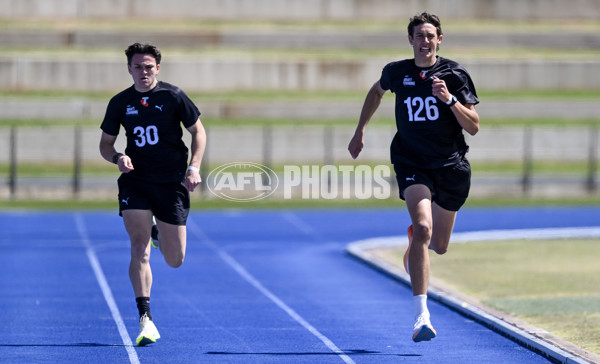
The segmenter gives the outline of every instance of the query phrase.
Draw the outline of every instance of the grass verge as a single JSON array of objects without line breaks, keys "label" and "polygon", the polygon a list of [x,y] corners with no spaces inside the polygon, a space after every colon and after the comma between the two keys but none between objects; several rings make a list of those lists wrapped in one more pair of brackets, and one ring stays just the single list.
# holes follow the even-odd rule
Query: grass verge
[{"label": "grass verge", "polygon": [[[306,29],[311,31],[332,29],[339,30],[382,31],[396,30],[404,32],[406,25],[395,20],[379,19],[375,21],[371,19],[336,20],[332,19],[295,20],[242,19],[224,20],[210,19],[177,19],[177,21],[161,21],[160,32],[185,31],[194,32],[238,29],[247,30],[267,30],[276,31],[300,29]],[[479,34],[488,32],[497,33],[530,33],[600,31],[600,25],[597,21],[590,19],[538,19],[534,21],[504,20],[486,19],[482,20],[468,19],[454,19],[450,17],[444,20],[444,32],[475,32]],[[7,29],[60,30],[83,29],[92,31],[113,30],[130,31],[134,29],[141,32],[157,32],[155,23],[144,18],[106,19],[93,19],[81,17],[76,19],[0,19],[0,25]]]},{"label": "grass verge", "polygon": [[[195,192],[192,197],[192,210],[235,209],[331,209],[374,208],[394,208],[405,209],[405,203],[394,196],[387,199],[346,200],[340,199],[335,200],[315,199],[286,199],[270,198],[249,202],[233,202],[218,198],[203,198]],[[559,206],[593,206],[600,205],[600,194],[590,196],[548,198],[544,197],[505,196],[497,197],[470,197],[464,208],[475,207],[504,207]],[[79,199],[75,198],[53,199],[41,199],[25,198],[0,200],[0,210],[23,209],[54,210],[112,210],[117,208],[116,195],[114,199]]]},{"label": "grass verge", "polygon": [[[521,240],[489,243],[483,242],[451,245],[449,252],[443,256],[431,255],[432,279],[469,296],[489,307],[504,312],[572,343],[590,352],[600,355],[600,271],[597,259],[600,254],[600,240]],[[385,258],[401,266],[405,248],[395,248],[385,251]]]}]

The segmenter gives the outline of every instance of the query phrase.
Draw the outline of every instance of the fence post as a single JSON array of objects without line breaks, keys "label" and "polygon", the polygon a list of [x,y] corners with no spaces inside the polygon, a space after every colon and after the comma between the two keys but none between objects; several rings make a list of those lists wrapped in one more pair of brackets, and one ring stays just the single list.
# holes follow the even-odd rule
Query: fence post
[{"label": "fence post", "polygon": [[597,171],[598,139],[598,126],[592,126],[590,132],[589,149],[588,172],[587,185],[588,191],[592,193],[596,191],[597,187],[597,182],[596,177]]},{"label": "fence post", "polygon": [[80,196],[81,184],[81,167],[82,141],[81,143],[82,133],[81,128],[78,124],[74,129],[74,154],[73,177],[72,186],[73,190],[73,194],[74,198],[78,198]]},{"label": "fence post", "polygon": [[8,181],[10,197],[11,199],[15,199],[16,195],[17,181],[17,126],[12,126],[10,130],[10,138],[9,145],[10,143],[9,160],[9,181]]},{"label": "fence post", "polygon": [[524,194],[528,194],[531,188],[533,168],[533,148],[532,144],[533,134],[531,126],[524,129],[523,150],[523,167],[522,188]]},{"label": "fence post", "polygon": [[[262,157],[263,165],[272,170],[272,152],[273,154],[272,147],[272,126],[265,124],[262,130]],[[262,182],[264,187],[270,184],[270,178],[273,177],[266,174],[262,174]]]},{"label": "fence post", "polygon": [[[323,160],[325,165],[333,165],[334,161],[333,134],[333,127],[329,125],[325,125],[323,133],[323,146],[324,156]],[[327,191],[332,192],[332,182],[331,177],[328,173],[327,186]]]},{"label": "fence post", "polygon": [[207,183],[209,172],[210,174],[209,167],[210,162],[209,159],[209,152],[208,141],[212,139],[209,138],[209,130],[205,130],[207,143],[205,146],[205,148],[201,163],[200,169],[200,173],[202,180],[200,184],[200,192],[202,197],[205,198],[206,196],[206,191],[208,186]]}]

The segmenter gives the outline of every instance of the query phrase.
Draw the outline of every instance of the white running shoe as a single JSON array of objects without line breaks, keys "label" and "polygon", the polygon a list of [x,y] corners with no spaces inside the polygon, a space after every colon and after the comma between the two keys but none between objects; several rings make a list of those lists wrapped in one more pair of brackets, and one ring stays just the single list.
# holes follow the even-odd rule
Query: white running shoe
[{"label": "white running shoe", "polygon": [[156,327],[145,313],[140,319],[139,325],[140,327],[140,332],[136,340],[137,346],[144,346],[149,344],[154,343],[161,337]]},{"label": "white running shoe", "polygon": [[432,326],[430,320],[430,316],[427,314],[422,314],[417,317],[414,325],[413,336],[413,341],[415,342],[428,341],[436,337],[436,331]]}]

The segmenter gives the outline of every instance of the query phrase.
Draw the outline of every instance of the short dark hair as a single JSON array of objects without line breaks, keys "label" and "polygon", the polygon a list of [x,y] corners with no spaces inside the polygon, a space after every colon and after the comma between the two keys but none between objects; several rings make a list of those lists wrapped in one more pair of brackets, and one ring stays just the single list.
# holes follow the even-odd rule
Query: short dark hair
[{"label": "short dark hair", "polygon": [[128,47],[125,51],[127,57],[127,61],[130,66],[132,59],[135,54],[148,54],[154,57],[157,65],[161,63],[161,52],[156,46],[149,44],[134,43]]},{"label": "short dark hair", "polygon": [[427,12],[422,13],[414,16],[410,20],[408,27],[408,33],[410,37],[414,36],[414,28],[419,25],[426,23],[432,24],[436,29],[438,37],[443,34],[441,26],[441,22],[438,16],[431,14]]}]

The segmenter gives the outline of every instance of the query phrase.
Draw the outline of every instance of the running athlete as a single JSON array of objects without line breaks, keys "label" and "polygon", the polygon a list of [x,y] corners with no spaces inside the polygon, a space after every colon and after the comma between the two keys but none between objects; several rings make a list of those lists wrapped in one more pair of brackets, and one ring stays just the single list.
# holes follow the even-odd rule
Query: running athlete
[{"label": "running athlete", "polygon": [[366,126],[379,105],[387,89],[396,94],[395,113],[397,128],[390,150],[401,197],[406,203],[412,224],[408,229],[409,245],[404,257],[404,266],[411,279],[416,314],[412,339],[416,342],[430,340],[436,336],[427,306],[427,296],[430,266],[428,248],[441,255],[447,251],[457,212],[467,199],[470,187],[470,165],[465,156],[468,150],[462,130],[474,135],[479,131],[479,115],[473,106],[479,102],[472,80],[466,70],[459,63],[437,56],[443,38],[440,20],[437,16],[425,12],[410,19],[408,27],[408,39],[413,49],[414,58],[390,63],[384,67],[381,77],[370,89],[363,106],[356,131],[348,146],[351,156],[356,159],[364,145],[364,135]]},{"label": "running athlete", "polygon": [[[160,69],[161,53],[154,45],[134,43],[126,49],[128,68],[134,84],[110,99],[101,128],[100,152],[103,158],[117,165],[121,175],[118,180],[119,211],[131,241],[131,256],[129,275],[133,288],[140,317],[140,332],[136,340],[138,347],[153,343],[161,337],[153,322],[150,307],[150,295],[152,283],[152,273],[149,263],[151,244],[151,234],[169,266],[176,268],[182,265],[186,250],[186,223],[190,206],[190,194],[201,181],[199,170],[206,143],[206,133],[199,118],[200,112],[183,91],[176,86],[156,80]],[[124,153],[117,152],[114,145],[122,124],[127,141]],[[181,123],[191,134],[191,157],[188,165],[188,149],[183,141],[183,133]],[[155,217],[156,225],[152,225]]]}]

